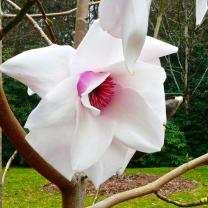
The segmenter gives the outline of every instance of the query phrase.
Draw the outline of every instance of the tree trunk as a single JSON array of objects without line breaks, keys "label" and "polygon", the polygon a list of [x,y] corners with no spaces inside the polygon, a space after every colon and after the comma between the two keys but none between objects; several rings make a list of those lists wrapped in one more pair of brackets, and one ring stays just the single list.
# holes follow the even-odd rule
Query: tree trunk
[{"label": "tree trunk", "polygon": [[86,191],[86,179],[84,177],[80,176],[79,176],[74,184],[74,187],[68,188],[70,189],[65,189],[61,190],[62,198],[62,208],[83,208],[84,206],[84,199]]}]

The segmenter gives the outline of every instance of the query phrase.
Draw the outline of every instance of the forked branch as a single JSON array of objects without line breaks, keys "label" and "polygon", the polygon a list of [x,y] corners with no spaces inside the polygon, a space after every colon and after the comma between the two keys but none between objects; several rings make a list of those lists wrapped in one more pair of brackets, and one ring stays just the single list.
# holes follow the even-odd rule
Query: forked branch
[{"label": "forked branch", "polygon": [[25,15],[28,11],[33,5],[36,2],[33,0],[27,0],[27,1],[20,11],[19,12],[15,17],[15,18],[8,23],[5,27],[0,30],[0,39],[1,41],[3,37],[11,30],[23,19]]},{"label": "forked branch", "polygon": [[178,167],[166,174],[161,177],[155,181],[146,185],[142,187],[123,192],[114,195],[104,200],[99,202],[93,206],[90,207],[93,208],[108,208],[128,200],[144,196],[152,193],[156,193],[159,189],[167,183],[175,178],[180,176],[188,171],[208,162],[208,153],[204,155],[193,160]]}]

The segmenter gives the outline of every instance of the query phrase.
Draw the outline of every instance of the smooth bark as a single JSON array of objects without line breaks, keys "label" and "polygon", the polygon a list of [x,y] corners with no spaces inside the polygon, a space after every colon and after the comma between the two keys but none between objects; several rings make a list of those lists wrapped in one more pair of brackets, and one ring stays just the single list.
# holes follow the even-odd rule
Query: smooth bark
[{"label": "smooth bark", "polygon": [[75,34],[74,43],[74,47],[77,48],[80,43],[85,35],[88,29],[88,23],[89,5],[89,0],[77,0],[77,8],[76,17]]}]

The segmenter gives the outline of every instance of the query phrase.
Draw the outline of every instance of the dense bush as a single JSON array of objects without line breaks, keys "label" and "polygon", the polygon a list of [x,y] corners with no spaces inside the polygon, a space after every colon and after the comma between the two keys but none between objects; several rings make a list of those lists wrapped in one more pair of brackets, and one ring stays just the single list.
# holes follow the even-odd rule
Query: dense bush
[{"label": "dense bush", "polygon": [[128,165],[131,167],[150,167],[169,166],[177,166],[184,163],[185,162],[189,159],[189,157],[187,153],[188,148],[186,140],[183,132],[180,131],[177,125],[173,122],[168,122],[166,126],[165,143],[161,151],[161,152],[146,155],[140,159],[135,161],[130,161],[132,162]]}]

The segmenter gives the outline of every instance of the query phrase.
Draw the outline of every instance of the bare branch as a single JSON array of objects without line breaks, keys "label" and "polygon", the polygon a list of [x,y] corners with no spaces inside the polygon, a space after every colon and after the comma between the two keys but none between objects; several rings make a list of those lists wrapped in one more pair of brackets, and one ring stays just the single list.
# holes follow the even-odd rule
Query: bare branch
[{"label": "bare branch", "polygon": [[170,59],[170,57],[165,57],[166,60],[169,65],[169,68],[172,76],[175,84],[178,90],[179,92],[180,90],[180,88],[176,78],[174,72]]},{"label": "bare branch", "polygon": [[132,199],[146,195],[157,192],[160,188],[170,181],[179,176],[185,173],[190,170],[195,168],[207,162],[208,162],[208,153],[204,155],[195,159],[176,168],[158,179],[157,180],[142,187],[123,192],[114,195],[100,202],[99,202],[93,206],[90,207],[92,208],[108,208],[128,200]]},{"label": "bare branch", "polygon": [[[73,8],[73,9],[61,12],[49,13],[44,14],[47,16],[45,17],[55,17],[64,16],[68,16],[73,13],[76,12],[77,8]],[[5,18],[13,18],[17,15],[13,14],[2,14],[2,17]],[[37,19],[42,18],[42,14],[29,14],[32,18],[36,19],[37,17]],[[96,5],[100,3],[100,1],[94,1],[96,2],[91,2],[90,1],[89,6],[94,5]]]},{"label": "bare branch", "polygon": [[159,33],[160,28],[163,16],[165,8],[165,0],[160,0],[160,5],[158,6],[160,6],[159,10],[159,14],[157,18],[156,24],[154,32],[154,37],[157,38]]},{"label": "bare branch", "polygon": [[93,204],[91,205],[93,205],[98,201],[100,189],[100,185],[96,191],[95,198],[94,196]]},{"label": "bare branch", "polygon": [[44,9],[41,2],[39,0],[35,0],[36,3],[41,13],[44,20],[50,36],[53,43],[56,43],[57,42],[57,38],[56,38],[54,33],[51,27],[52,25],[51,19],[50,21],[47,17]]},{"label": "bare branch", "polygon": [[[42,29],[32,17],[28,14],[26,14],[26,18],[30,21],[34,28],[34,29],[38,30],[37,31],[46,43],[47,45],[51,45],[53,44],[49,38],[47,36]],[[16,9],[19,10],[21,9],[19,6],[12,1],[10,0],[5,0],[5,1]]]},{"label": "bare branch", "polygon": [[158,192],[156,192],[155,195],[160,199],[168,203],[173,204],[179,207],[191,207],[203,205],[208,204],[208,197],[201,198],[199,201],[197,201],[189,203],[183,203],[176,201],[174,201],[164,196]]},{"label": "bare branch", "polygon": [[2,186],[4,186],[4,182],[5,182],[6,175],[13,161],[18,153],[17,150],[15,150],[11,157],[9,159],[4,170],[2,177]]},{"label": "bare branch", "polygon": [[[64,16],[68,16],[73,13],[78,9],[76,8],[74,8],[74,9],[66,11],[53,13],[48,13],[44,14],[47,16],[45,17],[51,17]],[[42,14],[29,14],[31,17],[37,19],[35,18],[39,19],[42,18]],[[5,18],[11,18],[15,17],[15,14],[3,14],[2,17]]]},{"label": "bare branch", "polygon": [[27,1],[20,11],[19,12],[15,17],[15,18],[8,23],[5,27],[0,30],[0,39],[1,41],[3,37],[18,24],[23,18],[28,11],[33,5],[36,2],[33,0],[27,0]]},{"label": "bare branch", "polygon": [[207,67],[204,72],[201,78],[193,91],[191,96],[193,96],[202,82],[203,81],[208,70],[208,67]]}]

